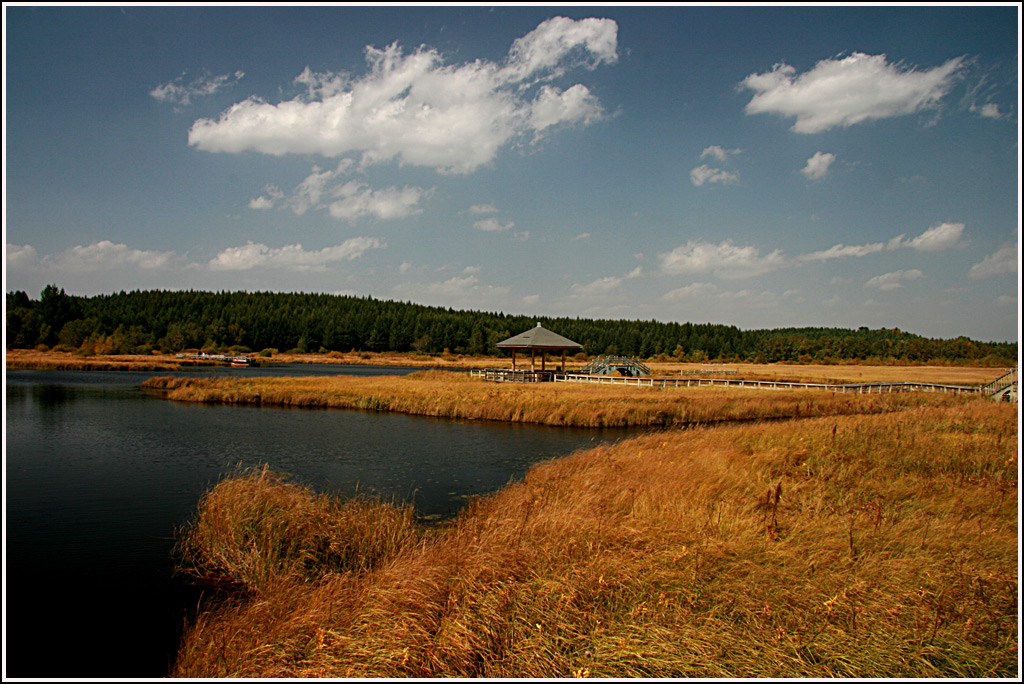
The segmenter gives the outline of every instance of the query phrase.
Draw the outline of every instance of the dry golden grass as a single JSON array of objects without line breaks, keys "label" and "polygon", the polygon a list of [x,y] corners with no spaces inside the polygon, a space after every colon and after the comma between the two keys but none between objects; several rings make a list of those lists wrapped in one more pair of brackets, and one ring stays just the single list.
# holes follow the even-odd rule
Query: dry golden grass
[{"label": "dry golden grass", "polygon": [[912,382],[959,385],[979,385],[989,383],[1007,372],[1001,368],[954,366],[873,365],[855,364],[816,365],[731,363],[718,365],[670,363],[649,363],[654,375],[679,376],[680,371],[736,371],[736,375],[724,375],[708,374],[702,377],[739,378],[753,380],[772,380],[832,384],[843,384],[881,382]]},{"label": "dry golden grass", "polygon": [[921,405],[947,405],[958,400],[952,395],[925,393],[846,395],[819,390],[768,390],[725,388],[659,388],[561,383],[497,384],[449,371],[419,371],[406,376],[356,377],[349,376],[277,378],[152,378],[142,383],[145,389],[163,392],[171,400],[213,403],[332,408],[356,408],[471,420],[492,420],[581,427],[666,426],[770,418],[784,418],[883,412]]},{"label": "dry golden grass", "polygon": [[472,503],[447,530],[416,540],[367,571],[307,573],[283,579],[257,597],[225,601],[200,615],[183,640],[174,675],[182,677],[977,677],[1012,677],[1019,674],[1017,413],[1014,407],[976,399],[945,407],[922,407],[900,412],[660,432],[537,465],[520,481]]},{"label": "dry golden grass", "polygon": [[84,356],[68,352],[40,351],[15,349],[5,351],[5,368],[9,370],[103,370],[159,371],[178,370],[183,366],[174,355],[120,355]]},{"label": "dry golden grass", "polygon": [[415,533],[412,506],[396,506],[370,498],[356,497],[343,502],[312,492],[265,468],[258,470],[240,471],[205,494],[199,504],[199,513],[181,534],[177,552],[182,560],[182,569],[204,584],[237,587],[251,594],[261,594],[282,581],[319,577],[325,574],[367,570],[380,563],[408,543]]}]

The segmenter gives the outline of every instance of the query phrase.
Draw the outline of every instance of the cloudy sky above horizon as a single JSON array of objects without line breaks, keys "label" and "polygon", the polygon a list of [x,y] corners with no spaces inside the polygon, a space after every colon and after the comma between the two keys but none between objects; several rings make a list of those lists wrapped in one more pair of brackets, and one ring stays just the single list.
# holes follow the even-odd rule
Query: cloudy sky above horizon
[{"label": "cloudy sky above horizon", "polygon": [[1017,341],[1019,334],[1019,7],[195,7],[6,7],[5,291],[23,289],[35,298],[48,282],[84,295],[148,288],[338,293],[515,314],[726,323],[745,329],[789,326],[894,327],[929,336]]}]

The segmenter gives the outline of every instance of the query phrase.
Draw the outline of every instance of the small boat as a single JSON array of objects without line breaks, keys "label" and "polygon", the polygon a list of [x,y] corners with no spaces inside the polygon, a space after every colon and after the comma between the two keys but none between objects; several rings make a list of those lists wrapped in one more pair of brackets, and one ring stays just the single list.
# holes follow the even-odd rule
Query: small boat
[{"label": "small boat", "polygon": [[232,357],[230,360],[230,365],[234,367],[247,367],[255,365],[252,359],[245,357]]}]

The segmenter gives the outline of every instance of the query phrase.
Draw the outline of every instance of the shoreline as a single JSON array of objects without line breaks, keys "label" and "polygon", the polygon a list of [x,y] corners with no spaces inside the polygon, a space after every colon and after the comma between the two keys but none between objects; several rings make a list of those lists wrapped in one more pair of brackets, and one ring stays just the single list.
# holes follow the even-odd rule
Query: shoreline
[{"label": "shoreline", "polygon": [[[712,378],[724,370],[736,375],[729,376],[750,380],[768,380],[838,384],[865,382],[916,382],[942,384],[981,385],[993,380],[1003,374],[1003,367],[936,365],[814,364],[764,364],[742,363],[705,364],[645,360],[656,376],[678,377],[683,374],[705,373]],[[90,370],[177,371],[198,368],[227,367],[227,364],[209,361],[179,359],[174,354],[82,356],[71,352],[61,352],[14,349],[5,351],[5,370]],[[331,364],[378,367],[411,367],[434,370],[477,370],[487,368],[511,368],[510,358],[455,355],[428,355],[412,353],[384,352],[332,352],[327,354],[301,354],[279,353],[269,358],[247,355],[263,365],[316,365]],[[578,361],[567,364],[567,372],[585,364]]]},{"label": "shoreline", "polygon": [[756,420],[884,413],[921,407],[963,405],[971,399],[937,393],[841,394],[811,390],[764,390],[710,387],[665,389],[614,385],[582,385],[563,383],[513,384],[488,382],[450,371],[426,370],[403,376],[354,377],[350,376],[248,378],[244,377],[186,378],[163,376],[146,379],[140,387],[173,401],[254,406],[374,410],[459,420],[483,420],[571,427],[676,427]]}]

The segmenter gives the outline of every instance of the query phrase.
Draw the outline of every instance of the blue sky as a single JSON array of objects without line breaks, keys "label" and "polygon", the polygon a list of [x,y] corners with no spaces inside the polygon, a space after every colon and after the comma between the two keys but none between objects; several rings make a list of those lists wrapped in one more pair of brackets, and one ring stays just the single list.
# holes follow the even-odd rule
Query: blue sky
[{"label": "blue sky", "polygon": [[149,288],[340,293],[477,310],[542,315],[726,323],[745,329],[784,326],[894,327],[928,336],[1017,341],[1019,334],[1019,7],[462,7],[5,7],[5,291],[23,289],[35,297],[48,282],[83,295]]}]

